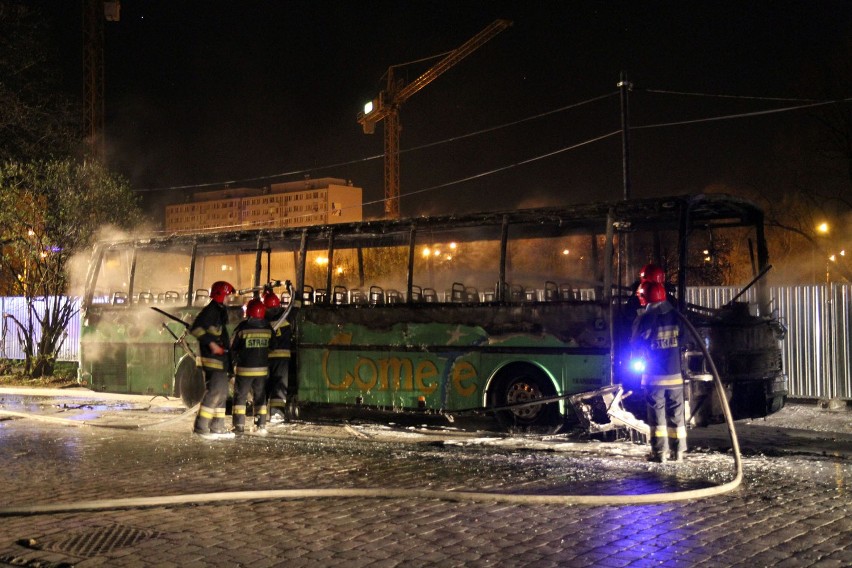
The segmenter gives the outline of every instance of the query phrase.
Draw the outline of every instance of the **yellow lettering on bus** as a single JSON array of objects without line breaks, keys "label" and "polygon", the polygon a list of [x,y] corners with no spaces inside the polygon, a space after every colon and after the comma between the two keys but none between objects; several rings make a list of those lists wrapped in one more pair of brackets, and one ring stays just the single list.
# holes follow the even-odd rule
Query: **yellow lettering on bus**
[{"label": "yellow lettering on bus", "polygon": [[[378,370],[374,361],[365,357],[359,357],[358,361],[355,366],[354,373],[354,380],[359,390],[364,391],[369,391],[377,384],[378,376]],[[362,369],[367,369],[369,379],[364,380],[362,373]],[[347,372],[347,383],[351,385],[352,379],[352,375]]]},{"label": "yellow lettering on bus", "polygon": [[381,390],[388,390],[389,386],[392,390],[412,390],[412,363],[410,359],[393,358],[380,359],[379,363],[381,375]]},{"label": "yellow lettering on bus", "polygon": [[[353,380],[353,376],[349,373],[345,373],[343,380],[339,383],[332,382],[328,369],[328,362],[331,352],[330,350],[324,350],[322,362],[322,369],[327,387],[332,390],[345,390],[349,388]],[[352,333],[340,333],[334,337],[329,341],[329,345],[348,345],[351,343]]]},{"label": "yellow lettering on bus", "polygon": [[470,396],[476,392],[476,387],[475,380],[477,376],[476,370],[471,363],[464,361],[459,361],[454,365],[452,375],[452,383],[455,390],[460,396]]},{"label": "yellow lettering on bus", "polygon": [[415,380],[416,388],[425,395],[431,394],[433,392],[437,389],[437,383],[427,384],[426,381],[438,375],[438,370],[435,364],[430,360],[421,360],[417,365],[416,369]]}]

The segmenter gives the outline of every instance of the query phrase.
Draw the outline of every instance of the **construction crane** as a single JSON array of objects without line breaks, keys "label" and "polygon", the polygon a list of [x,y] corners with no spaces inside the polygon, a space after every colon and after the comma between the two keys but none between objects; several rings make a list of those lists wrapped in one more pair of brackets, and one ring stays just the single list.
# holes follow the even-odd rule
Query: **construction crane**
[{"label": "construction crane", "polygon": [[357,121],[362,125],[365,134],[374,134],[376,124],[384,118],[384,177],[385,217],[392,218],[399,218],[399,134],[400,130],[399,111],[402,104],[412,96],[512,24],[510,20],[498,19],[456,49],[450,52],[437,63],[414,80],[407,84],[394,76],[394,66],[388,67],[386,87],[376,98],[366,104],[363,112],[359,113]]},{"label": "construction crane", "polygon": [[84,78],[84,135],[91,148],[92,156],[101,162],[104,157],[104,21],[120,21],[120,0],[83,0],[83,56]]}]

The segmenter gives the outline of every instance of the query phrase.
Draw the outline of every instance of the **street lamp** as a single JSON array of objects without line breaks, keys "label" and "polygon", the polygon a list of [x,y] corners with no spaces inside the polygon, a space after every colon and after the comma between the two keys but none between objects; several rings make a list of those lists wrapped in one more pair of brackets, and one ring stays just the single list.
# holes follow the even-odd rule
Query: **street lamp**
[{"label": "street lamp", "polygon": [[[830,225],[824,221],[816,225],[815,229],[817,237],[824,237],[828,235],[830,231]],[[814,284],[817,284],[816,273],[816,264],[814,261],[814,251],[813,249],[818,247],[818,241],[815,240],[812,250],[812,267]],[[826,283],[829,283],[829,267],[827,262],[826,265]]]}]

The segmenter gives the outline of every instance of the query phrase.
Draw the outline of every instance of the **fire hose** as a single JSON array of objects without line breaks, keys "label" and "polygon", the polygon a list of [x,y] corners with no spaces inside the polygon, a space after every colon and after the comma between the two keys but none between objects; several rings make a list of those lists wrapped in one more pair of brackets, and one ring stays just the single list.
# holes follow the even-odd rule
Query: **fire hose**
[{"label": "fire hose", "polygon": [[583,495],[555,494],[539,495],[494,493],[490,492],[384,488],[344,488],[324,489],[316,488],[218,492],[92,500],[67,503],[45,503],[0,508],[0,517],[60,513],[171,506],[193,504],[244,501],[312,499],[319,498],[426,499],[456,502],[499,503],[529,505],[621,505],[648,504],[681,501],[720,495],[735,489],[742,483],[743,473],[739,444],[731,413],[717,369],[702,339],[693,325],[680,312],[674,311],[699,345],[710,368],[728,429],[734,461],[735,476],[732,480],[723,484],[707,488],[660,493],[621,495]]}]

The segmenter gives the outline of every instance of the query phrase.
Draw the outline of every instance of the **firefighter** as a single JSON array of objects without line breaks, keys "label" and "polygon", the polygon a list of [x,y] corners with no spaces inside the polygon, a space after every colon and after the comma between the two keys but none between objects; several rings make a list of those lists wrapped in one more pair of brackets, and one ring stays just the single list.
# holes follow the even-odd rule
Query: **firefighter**
[{"label": "firefighter", "polygon": [[650,429],[651,461],[664,463],[671,459],[678,462],[683,460],[686,449],[686,432],[684,410],[684,386],[681,368],[681,357],[679,343],[679,322],[675,309],[667,299],[665,286],[658,282],[643,282],[637,290],[640,302],[645,308],[636,317],[631,338],[633,348],[643,353],[646,367],[642,377],[642,384],[645,389],[647,416]]},{"label": "firefighter", "polygon": [[209,293],[211,300],[199,313],[190,327],[190,333],[199,341],[200,355],[198,362],[202,369],[206,388],[194,425],[194,433],[205,439],[229,438],[235,436],[225,428],[226,403],[228,394],[230,364],[228,351],[229,339],[227,328],[228,314],[224,304],[226,297],[236,292],[230,283],[223,281],[213,282]]},{"label": "firefighter", "polygon": [[271,423],[282,422],[285,418],[285,410],[288,400],[292,403],[296,391],[295,380],[291,380],[289,370],[291,359],[291,349],[293,330],[293,322],[301,304],[291,283],[288,279],[285,283],[290,299],[288,307],[283,309],[278,297],[270,287],[266,289],[263,299],[266,310],[266,320],[272,325],[273,333],[269,353],[269,377],[268,386],[270,419]]},{"label": "firefighter", "polygon": [[234,361],[235,381],[233,408],[233,424],[235,434],[245,433],[245,427],[248,396],[252,395],[253,416],[257,434],[266,435],[267,408],[266,393],[266,383],[268,376],[268,355],[272,329],[268,322],[264,319],[266,310],[264,303],[260,298],[255,298],[246,303],[245,318],[235,329],[231,349]]}]

